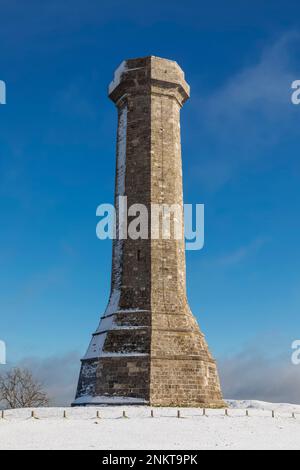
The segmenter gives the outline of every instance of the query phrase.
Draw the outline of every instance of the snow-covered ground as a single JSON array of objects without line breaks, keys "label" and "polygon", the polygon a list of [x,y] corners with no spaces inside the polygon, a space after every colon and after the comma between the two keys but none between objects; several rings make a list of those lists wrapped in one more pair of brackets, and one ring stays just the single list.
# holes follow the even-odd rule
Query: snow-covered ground
[{"label": "snow-covered ground", "polygon": [[[67,419],[63,418],[64,408],[51,408],[34,410],[38,419],[30,418],[31,410],[14,410],[5,412],[5,420],[0,420],[0,449],[62,449],[127,450],[144,449],[148,450],[221,449],[300,449],[300,406],[284,404],[273,404],[255,401],[229,401],[228,418],[223,410],[208,410],[205,417],[201,409],[180,409],[182,419],[177,419],[177,409],[165,408],[154,408],[154,419],[150,415],[150,408],[142,406],[93,408],[95,407],[66,409]],[[101,419],[96,419],[97,409],[100,413]],[[128,419],[122,417],[124,409]],[[245,415],[248,408],[249,418]],[[272,418],[273,409],[276,417]]]}]

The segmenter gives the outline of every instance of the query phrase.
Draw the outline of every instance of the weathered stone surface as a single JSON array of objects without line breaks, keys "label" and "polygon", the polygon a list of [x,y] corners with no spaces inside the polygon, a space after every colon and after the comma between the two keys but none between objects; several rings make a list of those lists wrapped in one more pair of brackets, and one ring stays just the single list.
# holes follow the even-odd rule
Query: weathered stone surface
[{"label": "weathered stone surface", "polygon": [[[116,240],[113,245],[112,287],[110,303],[83,361],[77,394],[80,404],[89,404],[92,396],[102,404],[103,398],[131,397],[156,406],[185,406],[224,407],[216,365],[209,351],[204,337],[188,305],[186,294],[185,249],[183,235],[181,240],[150,239],[144,240]],[[151,212],[151,204],[179,204],[183,212],[182,170],[180,132],[180,109],[189,96],[189,87],[185,80],[183,72],[176,62],[151,56],[127,61],[116,71],[114,82],[110,86],[109,95],[118,108],[119,123],[118,128],[116,186],[116,206],[118,210],[118,195],[128,196],[128,207],[136,203],[146,205]]]}]

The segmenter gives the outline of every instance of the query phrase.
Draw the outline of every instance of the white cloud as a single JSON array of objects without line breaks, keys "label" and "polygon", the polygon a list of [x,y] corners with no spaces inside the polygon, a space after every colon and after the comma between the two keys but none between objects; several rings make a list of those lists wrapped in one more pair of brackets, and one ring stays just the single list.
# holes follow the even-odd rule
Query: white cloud
[{"label": "white cloud", "polygon": [[[272,402],[283,402],[300,404],[300,366],[293,365],[291,361],[292,351],[287,343],[286,353],[275,357],[271,354],[272,350],[272,342],[268,344],[270,351],[262,347],[258,341],[256,345],[247,347],[240,353],[220,359],[218,363],[224,396],[229,399],[254,399]],[[51,397],[51,406],[69,406],[75,395],[80,366],[80,355],[76,352],[69,352],[64,355],[45,358],[31,357],[25,358],[14,365],[29,368],[43,385]],[[279,339],[275,337],[274,344]]]},{"label": "white cloud", "polygon": [[[63,355],[52,356],[47,358],[31,357],[27,357],[14,364],[11,365],[11,368],[17,366],[27,368],[32,371],[33,375],[42,383],[50,398],[52,406],[69,406],[74,399],[76,391],[77,381],[79,376],[80,364],[80,356],[78,352],[70,352]],[[5,369],[2,367],[1,371]]]},{"label": "white cloud", "polygon": [[293,68],[293,53],[295,53],[295,47],[300,38],[299,34],[295,32],[284,35],[277,41],[270,46],[262,50],[261,57],[257,63],[242,70],[231,78],[225,85],[208,99],[208,106],[212,118],[220,118],[225,117],[231,120],[243,118],[249,120],[248,112],[254,109],[265,115],[269,115],[269,118],[277,120],[283,117],[269,112],[274,109],[278,111],[280,107],[287,109],[287,105],[290,105],[290,86],[295,76]]},{"label": "white cloud", "polygon": [[258,238],[246,245],[239,247],[235,250],[224,255],[216,259],[216,264],[223,266],[229,266],[238,264],[251,257],[257,253],[265,244],[268,241],[264,238]]},{"label": "white cloud", "polygon": [[203,98],[198,99],[194,97],[194,102],[197,126],[200,133],[200,142],[205,142],[205,148],[199,151],[205,152],[206,158],[199,159],[199,165],[191,170],[201,181],[204,185],[213,190],[217,189],[228,182],[245,167],[259,165],[272,156],[272,149],[288,136],[293,135],[297,130],[295,124],[295,117],[296,107],[291,104],[291,83],[298,78],[298,70],[296,60],[300,46],[300,33],[292,32],[284,35],[271,45],[266,46],[262,51],[259,59],[252,65],[244,68],[234,75],[218,89]]},{"label": "white cloud", "polygon": [[293,365],[291,361],[292,352],[287,345],[287,349],[286,353],[275,357],[270,356],[267,352],[263,352],[259,347],[257,349],[249,348],[238,354],[226,358],[219,361],[219,367],[224,396],[229,399],[248,399],[282,403],[291,403],[300,404],[300,366]]}]

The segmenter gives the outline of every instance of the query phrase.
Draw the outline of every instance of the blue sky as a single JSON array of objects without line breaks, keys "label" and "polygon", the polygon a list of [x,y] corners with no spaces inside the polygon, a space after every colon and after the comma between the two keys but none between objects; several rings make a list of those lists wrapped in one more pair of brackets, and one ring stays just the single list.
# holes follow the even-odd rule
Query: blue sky
[{"label": "blue sky", "polygon": [[[113,201],[115,159],[116,110],[107,97],[107,87],[115,69],[123,59],[152,54],[176,60],[184,70],[191,89],[191,98],[182,111],[182,134],[185,201],[189,203],[204,203],[206,207],[206,244],[203,251],[187,253],[188,292],[192,309],[207,336],[211,349],[220,362],[259,348],[263,357],[282,358],[289,364],[290,344],[300,336],[300,265],[299,238],[300,234],[299,161],[300,108],[291,104],[290,82],[300,78],[300,5],[297,1],[247,2],[217,0],[213,3],[190,1],[186,2],[100,1],[29,1],[0,0],[0,79],[7,83],[7,106],[0,106],[0,207],[1,219],[0,242],[0,339],[7,341],[9,362],[13,363],[28,358],[71,357],[71,361],[83,354],[108,300],[111,263],[111,242],[96,240],[96,208],[100,203]],[[299,367],[292,371],[299,377]]]}]

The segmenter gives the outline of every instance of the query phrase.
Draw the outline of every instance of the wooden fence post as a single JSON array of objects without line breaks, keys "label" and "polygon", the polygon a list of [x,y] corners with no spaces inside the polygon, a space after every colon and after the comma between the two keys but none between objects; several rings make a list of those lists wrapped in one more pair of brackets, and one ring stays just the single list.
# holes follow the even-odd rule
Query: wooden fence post
[{"label": "wooden fence post", "polygon": [[36,415],[34,410],[32,410],[31,413],[31,419],[39,419]]}]

